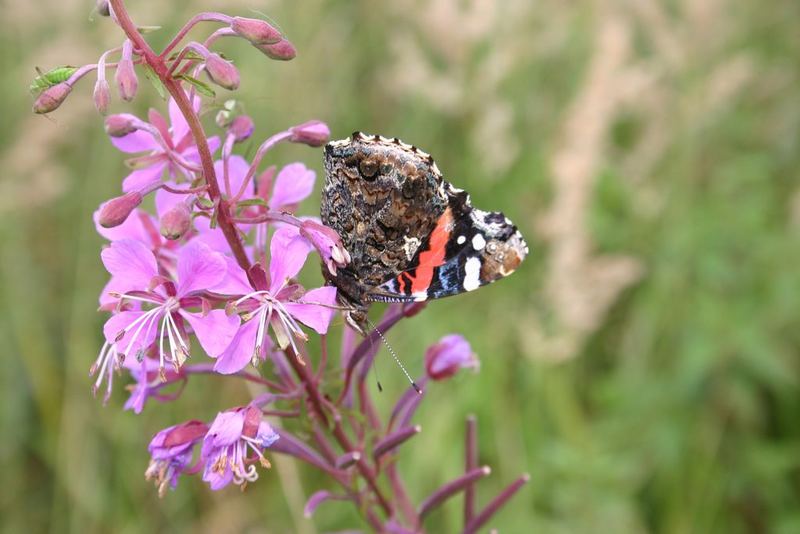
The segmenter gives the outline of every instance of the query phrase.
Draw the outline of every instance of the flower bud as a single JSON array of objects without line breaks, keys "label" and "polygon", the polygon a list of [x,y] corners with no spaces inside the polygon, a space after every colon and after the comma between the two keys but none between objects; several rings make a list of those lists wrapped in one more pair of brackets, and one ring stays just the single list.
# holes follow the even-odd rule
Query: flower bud
[{"label": "flower bud", "polygon": [[133,191],[112,199],[103,204],[99,211],[98,221],[100,225],[106,228],[112,228],[121,225],[128,217],[133,210],[141,204],[142,200],[142,195],[138,192]]},{"label": "flower bud", "polygon": [[234,90],[238,88],[240,80],[238,71],[231,62],[225,60],[218,54],[212,53],[207,56],[205,63],[206,72],[211,80],[218,85],[229,90]]},{"label": "flower bud", "polygon": [[347,265],[351,259],[339,236],[334,230],[312,220],[308,219],[303,221],[300,227],[300,234],[304,237],[316,248],[331,274],[335,276],[337,267],[343,267]]},{"label": "flower bud", "polygon": [[425,364],[427,375],[434,380],[442,380],[453,376],[459,369],[466,368],[478,369],[479,363],[468,342],[460,335],[452,334],[443,337],[440,341],[428,348],[425,355]]},{"label": "flower bud", "polygon": [[191,228],[191,213],[188,206],[183,202],[179,202],[169,210],[161,217],[160,224],[160,231],[163,236],[170,240],[177,240],[188,232]]},{"label": "flower bud", "polygon": [[282,37],[280,32],[270,24],[262,20],[249,18],[238,17],[234,17],[230,27],[236,34],[246,39],[255,45],[270,44],[278,43]]},{"label": "flower bud", "polygon": [[235,142],[238,143],[248,139],[252,134],[254,130],[254,122],[248,115],[240,115],[233,119],[229,129],[230,133],[234,135]]},{"label": "flower bud", "polygon": [[123,57],[118,64],[115,76],[115,80],[121,98],[126,101],[130,101],[134,98],[138,88],[138,79],[135,73],[134,66],[132,60]]},{"label": "flower bud", "polygon": [[108,0],[96,0],[96,10],[99,15],[105,17],[110,16],[110,8]]},{"label": "flower bud", "polygon": [[287,39],[282,39],[274,44],[266,44],[256,45],[256,48],[272,59],[286,61],[293,59],[296,55],[296,49]]},{"label": "flower bud", "polygon": [[301,143],[314,147],[319,147],[325,145],[330,138],[330,131],[327,125],[321,121],[313,120],[290,128],[291,135],[290,142]]},{"label": "flower bud", "polygon": [[124,114],[116,114],[108,116],[105,120],[104,126],[107,134],[112,137],[123,137],[137,130],[138,128],[136,124],[138,120],[134,115],[122,113]]},{"label": "flower bud", "polygon": [[95,85],[93,95],[93,100],[97,111],[103,115],[107,113],[110,97],[110,92],[109,85],[105,79],[98,79]]},{"label": "flower bud", "polygon": [[62,82],[45,89],[36,99],[33,106],[33,111],[38,114],[43,114],[51,112],[58,108],[64,101],[70,93],[72,88],[68,83]]}]

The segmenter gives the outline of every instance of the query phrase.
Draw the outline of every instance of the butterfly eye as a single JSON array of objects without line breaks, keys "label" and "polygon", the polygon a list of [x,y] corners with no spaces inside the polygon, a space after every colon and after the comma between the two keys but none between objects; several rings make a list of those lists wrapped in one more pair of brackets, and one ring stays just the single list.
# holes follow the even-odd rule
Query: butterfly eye
[{"label": "butterfly eye", "polygon": [[377,173],[379,167],[377,162],[370,159],[366,159],[361,161],[359,165],[359,169],[363,177],[368,180],[374,179]]}]

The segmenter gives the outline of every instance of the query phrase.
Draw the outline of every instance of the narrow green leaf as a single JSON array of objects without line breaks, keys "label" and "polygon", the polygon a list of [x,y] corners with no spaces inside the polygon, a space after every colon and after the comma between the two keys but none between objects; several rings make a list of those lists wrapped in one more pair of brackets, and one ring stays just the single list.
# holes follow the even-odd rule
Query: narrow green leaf
[{"label": "narrow green leaf", "polygon": [[143,64],[145,76],[151,83],[155,89],[162,100],[167,100],[167,94],[166,89],[160,79],[155,73],[149,65]]},{"label": "narrow green leaf", "polygon": [[184,81],[194,86],[197,91],[201,94],[208,97],[215,97],[216,95],[213,89],[207,84],[197,79],[185,74],[180,74],[174,77]]}]

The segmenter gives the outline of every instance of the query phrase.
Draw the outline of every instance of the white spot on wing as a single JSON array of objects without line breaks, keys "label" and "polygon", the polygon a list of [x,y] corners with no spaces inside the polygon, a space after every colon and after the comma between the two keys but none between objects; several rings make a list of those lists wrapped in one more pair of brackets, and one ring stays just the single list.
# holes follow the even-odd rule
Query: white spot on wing
[{"label": "white spot on wing", "polygon": [[457,237],[457,244],[461,245],[462,244],[466,242],[466,237],[462,235]]},{"label": "white spot on wing", "polygon": [[478,251],[482,250],[486,245],[486,242],[484,238],[481,234],[477,234],[473,237],[472,241],[472,245],[475,250]]},{"label": "white spot on wing", "polygon": [[477,289],[480,285],[480,280],[481,260],[477,257],[470,257],[465,264],[465,275],[463,283],[463,286],[466,291],[471,291]]}]

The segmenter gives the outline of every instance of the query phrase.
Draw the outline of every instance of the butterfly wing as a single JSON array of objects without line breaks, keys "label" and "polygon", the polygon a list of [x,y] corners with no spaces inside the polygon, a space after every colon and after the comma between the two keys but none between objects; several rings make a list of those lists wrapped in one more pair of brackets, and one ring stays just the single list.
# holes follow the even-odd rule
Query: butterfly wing
[{"label": "butterfly wing", "polygon": [[421,244],[409,265],[413,266],[368,292],[366,297],[372,301],[399,302],[421,301],[453,295],[472,290],[509,275],[515,270],[528,253],[528,247],[514,224],[500,212],[486,212],[472,207],[467,194],[444,182],[449,205],[438,219],[434,228]]}]

